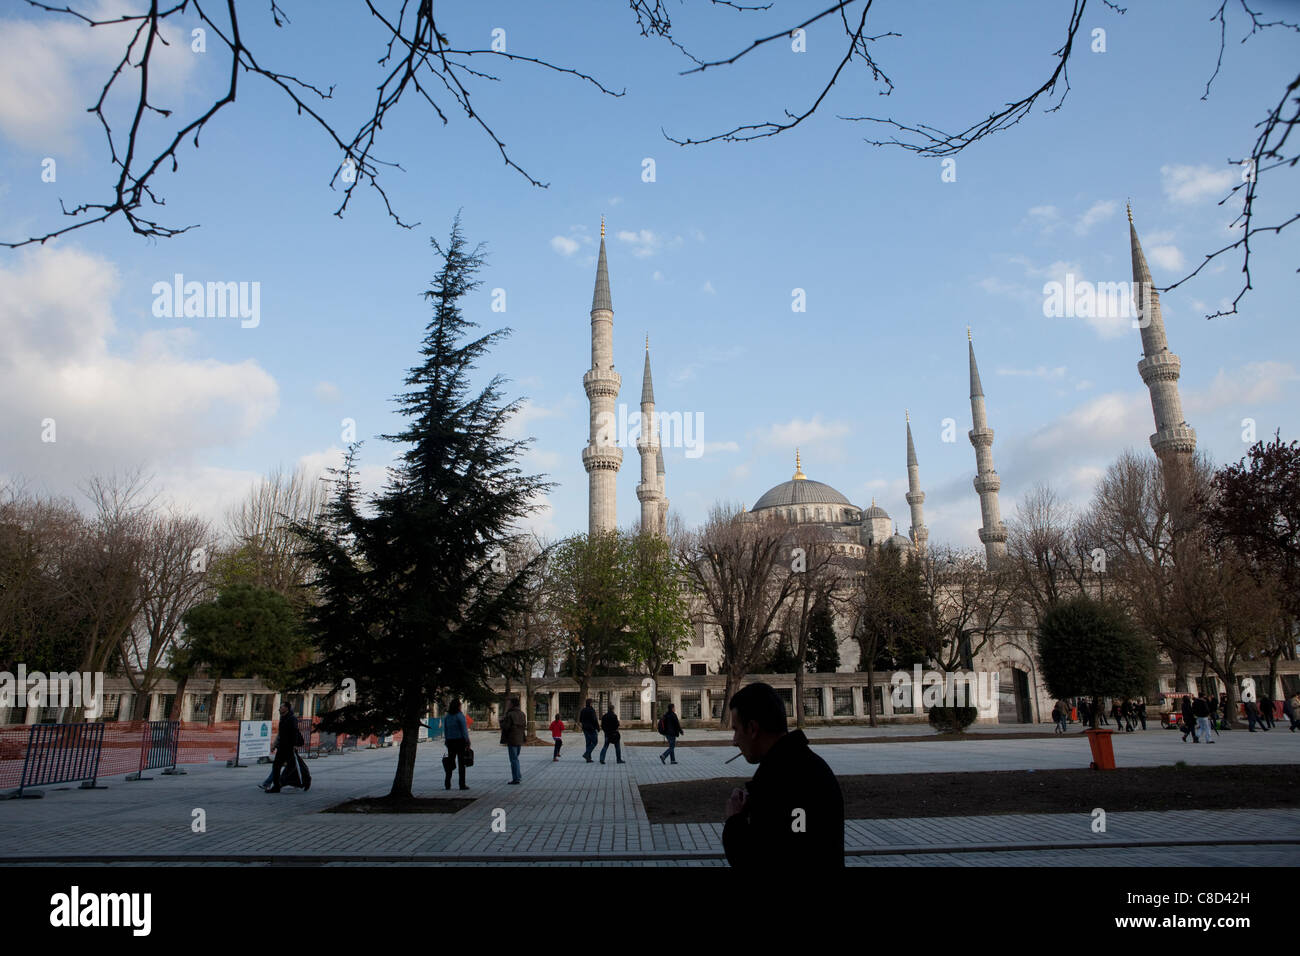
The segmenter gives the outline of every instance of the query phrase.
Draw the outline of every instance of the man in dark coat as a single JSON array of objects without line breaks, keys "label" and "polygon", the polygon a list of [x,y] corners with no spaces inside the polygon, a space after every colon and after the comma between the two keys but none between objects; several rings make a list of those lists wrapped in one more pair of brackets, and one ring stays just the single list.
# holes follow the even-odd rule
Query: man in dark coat
[{"label": "man in dark coat", "polygon": [[826,762],[811,750],[802,731],[789,732],[783,702],[771,685],[755,682],[737,692],[730,701],[733,741],[749,763],[759,765],[745,789],[734,789],[728,802],[722,843],[731,866],[775,868],[791,874],[844,866],[844,804],[838,782]]},{"label": "man in dark coat", "polygon": [[669,702],[667,712],[661,717],[663,735],[667,738],[668,749],[660,755],[662,764],[671,758],[671,764],[676,764],[675,753],[675,747],[676,739],[684,734],[683,730],[675,710],[675,704]]},{"label": "man in dark coat", "polygon": [[592,699],[587,699],[585,707],[580,711],[579,722],[585,738],[586,749],[583,756],[586,762],[593,762],[591,755],[598,744],[599,722],[594,708]]},{"label": "man in dark coat", "polygon": [[296,717],[287,703],[282,703],[280,710],[280,718],[276,740],[272,748],[275,754],[272,770],[272,786],[265,792],[269,793],[281,793],[280,775],[284,765],[291,765],[295,759],[295,747],[301,740]]},{"label": "man in dark coat", "polygon": [[621,755],[621,735],[619,729],[619,720],[611,703],[606,714],[601,718],[601,726],[605,733],[605,744],[601,751],[599,763],[604,764],[607,752],[611,744],[616,748],[616,762],[620,764],[625,763]]},{"label": "man in dark coat", "polygon": [[1275,708],[1272,698],[1266,693],[1259,695],[1258,704],[1260,724],[1262,729],[1267,730],[1272,729],[1275,724],[1275,719],[1274,712]]},{"label": "man in dark coat", "polygon": [[1182,698],[1181,710],[1184,728],[1182,739],[1185,743],[1188,733],[1192,733],[1193,743],[1199,743],[1199,738],[1194,713],[1194,709],[1191,695],[1189,694]]}]

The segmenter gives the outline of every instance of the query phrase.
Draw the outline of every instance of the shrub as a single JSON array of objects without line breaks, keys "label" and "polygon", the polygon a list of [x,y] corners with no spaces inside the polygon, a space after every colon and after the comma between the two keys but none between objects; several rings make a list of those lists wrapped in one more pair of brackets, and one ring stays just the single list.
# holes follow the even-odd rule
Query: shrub
[{"label": "shrub", "polygon": [[929,720],[932,726],[941,733],[961,733],[976,720],[978,713],[976,707],[967,707],[934,707],[929,709]]}]

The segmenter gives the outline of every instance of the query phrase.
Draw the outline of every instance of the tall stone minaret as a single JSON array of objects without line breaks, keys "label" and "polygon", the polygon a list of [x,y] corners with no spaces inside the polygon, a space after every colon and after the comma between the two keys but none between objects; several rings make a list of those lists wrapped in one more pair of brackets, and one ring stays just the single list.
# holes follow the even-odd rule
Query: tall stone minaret
[{"label": "tall stone minaret", "polygon": [[667,517],[669,501],[666,497],[666,486],[665,482],[666,476],[661,444],[656,450],[656,475],[661,499],[659,503],[659,533],[661,537],[667,538]]},{"label": "tall stone minaret", "polygon": [[988,427],[984,396],[973,349],[973,340],[968,326],[968,343],[972,418],[973,428],[968,434],[976,453],[977,473],[974,479],[974,487],[980,497],[983,526],[979,532],[980,540],[985,544],[987,565],[991,567],[1006,554],[1007,533],[1001,521],[998,495],[1000,480],[994,468],[992,449],[994,431]]},{"label": "tall stone minaret", "polygon": [[615,402],[621,386],[621,377],[614,369],[612,357],[612,335],[613,313],[607,267],[604,220],[602,216],[600,246],[591,313],[592,367],[584,374],[583,382],[590,406],[590,439],[582,454],[583,465],[589,476],[589,534],[617,530],[616,499],[616,480],[623,453],[616,443]]},{"label": "tall stone minaret", "polygon": [[636,447],[641,457],[641,480],[636,489],[637,496],[641,504],[641,528],[643,533],[659,534],[661,522],[660,515],[663,499],[663,490],[659,482],[658,468],[661,462],[658,422],[656,418],[648,339],[647,335],[640,408],[641,414],[641,428]]},{"label": "tall stone minaret", "polygon": [[1149,390],[1156,430],[1150,437],[1150,443],[1157,456],[1163,460],[1185,456],[1189,458],[1195,453],[1196,433],[1184,420],[1177,383],[1180,376],[1180,358],[1169,350],[1158,297],[1134,227],[1130,206],[1128,210],[1135,304],[1138,311],[1144,356],[1137,365],[1141,378]]},{"label": "tall stone minaret", "polygon": [[911,525],[909,536],[918,553],[926,550],[928,538],[928,528],[924,525],[923,514],[923,503],[926,495],[921,491],[919,479],[919,467],[910,426],[910,417],[905,409],[907,449],[907,466],[909,490],[905,497],[911,512]]}]

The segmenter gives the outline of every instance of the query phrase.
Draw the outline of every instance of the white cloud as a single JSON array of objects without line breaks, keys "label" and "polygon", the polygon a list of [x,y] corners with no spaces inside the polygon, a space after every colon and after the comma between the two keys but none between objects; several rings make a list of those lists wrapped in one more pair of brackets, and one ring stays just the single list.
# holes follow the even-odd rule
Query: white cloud
[{"label": "white cloud", "polygon": [[1185,262],[1182,252],[1174,245],[1159,245],[1152,247],[1146,251],[1151,260],[1164,270],[1178,270],[1183,268]]},{"label": "white cloud", "polygon": [[1212,198],[1217,200],[1239,181],[1240,172],[1238,168],[1218,169],[1205,165],[1166,165],[1161,167],[1164,193],[1174,202],[1191,204]]},{"label": "white cloud", "polygon": [[1184,398],[1185,413],[1191,418],[1198,413],[1204,415],[1221,409],[1273,402],[1282,398],[1285,383],[1300,379],[1294,366],[1289,363],[1274,361],[1266,361],[1247,364],[1230,372],[1221,369],[1205,388],[1187,392]]},{"label": "white cloud", "polygon": [[555,235],[550,241],[551,248],[558,253],[564,256],[570,256],[577,252],[580,246],[579,242],[571,238],[559,235]]},{"label": "white cloud", "polygon": [[659,270],[655,270],[652,274],[652,279],[655,281],[662,281],[664,278],[664,274]]},{"label": "white cloud", "polygon": [[[0,132],[19,145],[51,153],[69,148],[78,132],[92,132],[103,129],[87,108],[93,106],[106,79],[121,57],[138,23],[111,23],[93,28],[77,18],[42,13],[34,18],[0,20]],[[191,53],[188,33],[191,17],[182,24],[177,17],[164,22],[162,34],[167,44],[155,43],[151,60],[150,101],[156,107],[174,109],[180,106],[197,58]],[[114,20],[125,14],[139,14],[139,5],[113,0],[104,0],[79,9],[96,20]],[[127,68],[114,87],[115,92],[135,89],[140,79],[137,70]],[[109,121],[130,119],[128,113],[110,111],[129,102],[125,94],[108,98]],[[175,124],[176,114],[169,120],[149,115],[145,129],[157,129],[160,122]],[[139,61],[138,45],[132,62]]]},{"label": "white cloud", "polygon": [[845,438],[852,432],[849,424],[841,422],[823,422],[820,415],[816,415],[809,421],[794,419],[789,422],[773,424],[760,434],[760,441],[763,445],[781,448],[791,448]]},{"label": "white cloud", "polygon": [[664,241],[661,236],[650,230],[643,229],[638,231],[619,231],[616,235],[619,240],[630,245],[632,253],[635,257],[642,258],[652,256],[662,248]]},{"label": "white cloud", "polygon": [[1118,208],[1117,202],[1110,200],[1096,201],[1080,218],[1076,223],[1074,228],[1075,234],[1084,235],[1090,230],[1092,226],[1114,215]]},{"label": "white cloud", "polygon": [[319,401],[329,403],[337,402],[341,397],[341,393],[337,385],[326,381],[321,381],[316,384],[312,392]]},{"label": "white cloud", "polygon": [[[224,362],[186,356],[194,332],[187,329],[158,330],[139,337],[130,350],[109,349],[117,331],[112,306],[119,285],[116,270],[108,260],[71,248],[46,247],[25,252],[10,268],[0,266],[0,394],[7,422],[31,425],[0,432],[0,457],[14,473],[50,478],[55,487],[69,488],[93,474],[141,466],[157,472],[190,466],[201,451],[225,446],[251,435],[278,407],[278,386],[272,377],[254,361]],[[55,422],[55,442],[41,441],[42,421],[48,418]]]},{"label": "white cloud", "polygon": [[701,442],[701,454],[712,452],[739,452],[739,446],[737,442],[733,441],[727,441],[723,442]]},{"label": "white cloud", "polygon": [[1033,369],[998,368],[995,373],[999,375],[1039,378],[1055,381],[1064,379],[1067,371],[1066,367],[1062,366],[1049,368],[1041,365]]},{"label": "white cloud", "polygon": [[712,284],[711,280],[706,280],[702,288],[702,291],[709,294],[716,294],[716,291]]}]

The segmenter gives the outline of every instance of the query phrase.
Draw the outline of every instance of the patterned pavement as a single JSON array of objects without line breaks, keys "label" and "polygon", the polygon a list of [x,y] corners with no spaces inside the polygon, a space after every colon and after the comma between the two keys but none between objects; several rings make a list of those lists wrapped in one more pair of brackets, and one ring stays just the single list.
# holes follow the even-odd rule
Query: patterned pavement
[{"label": "patterned pavement", "polygon": [[[193,767],[188,774],[139,782],[109,779],[107,789],[45,788],[45,798],[0,801],[0,863],[125,861],[129,862],[500,863],[719,865],[721,824],[649,824],[637,788],[638,784],[749,775],[745,762],[723,763],[735,750],[725,745],[678,749],[679,765],[661,765],[655,748],[625,747],[626,765],[585,763],[571,739],[560,762],[552,763],[550,747],[528,747],[523,751],[524,783],[509,787],[505,749],[481,739],[469,780],[475,802],[454,814],[382,815],[325,814],[318,812],[345,799],[386,793],[396,764],[395,747],[312,760],[313,790],[267,795],[256,789],[267,767],[229,768],[216,764]],[[1300,842],[1300,810],[1205,810],[1179,813],[1110,813],[1106,833],[1092,833],[1090,813],[849,821],[845,838],[850,865],[1167,865],[1284,864]],[[1077,736],[1062,738],[833,744],[814,740],[814,745],[838,774],[1070,768],[1088,765],[1088,744]],[[1300,735],[1232,733],[1213,746],[1182,744],[1177,734],[1149,731],[1116,741],[1120,765],[1266,763],[1293,761]],[[421,795],[441,796],[440,747],[431,742],[419,749],[414,790]],[[206,831],[194,832],[195,810],[202,810]]]}]

